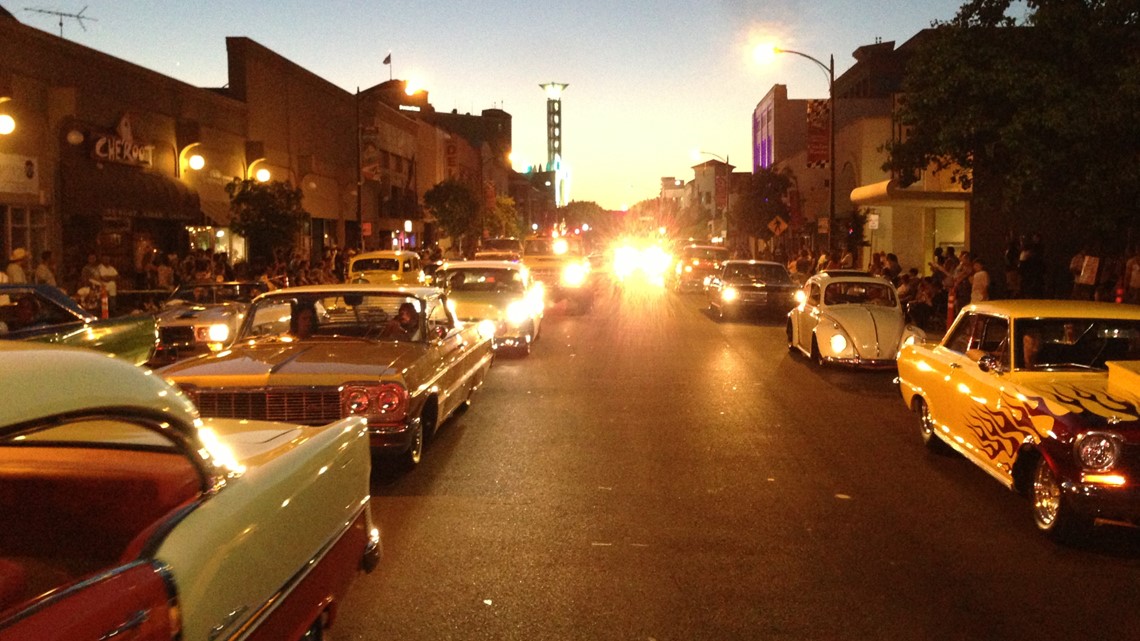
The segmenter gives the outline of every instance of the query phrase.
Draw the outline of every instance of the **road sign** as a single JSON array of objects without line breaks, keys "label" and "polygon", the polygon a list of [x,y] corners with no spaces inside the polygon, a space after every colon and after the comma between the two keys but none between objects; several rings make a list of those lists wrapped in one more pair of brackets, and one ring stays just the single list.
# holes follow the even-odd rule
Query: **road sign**
[{"label": "road sign", "polygon": [[779,216],[775,216],[767,225],[770,231],[776,236],[780,236],[788,227],[788,223]]}]

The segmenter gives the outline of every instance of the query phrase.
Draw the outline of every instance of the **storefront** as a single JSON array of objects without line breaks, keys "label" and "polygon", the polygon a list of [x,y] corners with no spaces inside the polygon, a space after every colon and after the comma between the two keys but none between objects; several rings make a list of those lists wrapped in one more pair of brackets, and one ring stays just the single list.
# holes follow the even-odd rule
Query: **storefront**
[{"label": "storefront", "polygon": [[76,275],[90,253],[108,256],[127,287],[145,288],[142,274],[156,255],[184,254],[189,246],[187,226],[204,224],[197,194],[180,181],[155,169],[157,149],[174,148],[173,142],[147,137],[144,131],[135,137],[131,115],[123,115],[114,129],[73,119],[65,122],[60,132],[59,208],[62,221],[62,245],[67,248],[62,263],[64,273]]}]

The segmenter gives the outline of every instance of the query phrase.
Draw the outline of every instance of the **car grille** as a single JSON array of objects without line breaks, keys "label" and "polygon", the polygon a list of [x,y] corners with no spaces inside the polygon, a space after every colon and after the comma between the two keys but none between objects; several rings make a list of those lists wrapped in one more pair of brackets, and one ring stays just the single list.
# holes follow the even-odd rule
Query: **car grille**
[{"label": "car grille", "polygon": [[311,424],[323,424],[341,418],[340,394],[337,388],[312,387],[308,388],[242,389],[198,389],[191,394],[202,416],[218,418],[235,418]]},{"label": "car grille", "polygon": [[532,277],[536,280],[548,283],[557,282],[559,278],[560,272],[557,268],[542,268],[538,269],[532,269],[531,272]]},{"label": "car grille", "polygon": [[164,345],[191,345],[195,342],[194,330],[194,326],[174,326],[170,327],[160,327],[160,342]]}]

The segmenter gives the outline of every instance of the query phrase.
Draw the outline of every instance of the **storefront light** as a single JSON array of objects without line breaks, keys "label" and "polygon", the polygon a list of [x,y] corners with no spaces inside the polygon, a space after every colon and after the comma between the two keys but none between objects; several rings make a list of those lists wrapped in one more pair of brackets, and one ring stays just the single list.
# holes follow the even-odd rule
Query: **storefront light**
[{"label": "storefront light", "polygon": [[189,168],[193,170],[198,171],[204,168],[205,162],[203,157],[199,154],[195,154],[190,156],[188,160],[188,164]]},{"label": "storefront light", "polygon": [[255,177],[257,181],[262,183],[267,182],[270,180],[271,175],[269,170],[265,168],[259,168],[255,173]]},{"label": "storefront light", "polygon": [[8,135],[14,132],[16,124],[14,118],[8,114],[0,114],[0,135]]}]

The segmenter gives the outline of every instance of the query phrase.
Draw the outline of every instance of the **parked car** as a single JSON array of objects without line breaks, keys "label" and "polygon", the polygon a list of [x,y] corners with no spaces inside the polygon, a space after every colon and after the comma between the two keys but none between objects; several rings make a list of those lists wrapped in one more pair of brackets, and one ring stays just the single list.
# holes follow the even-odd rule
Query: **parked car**
[{"label": "parked car", "polygon": [[819,363],[836,363],[861,368],[894,368],[900,346],[906,342],[925,341],[925,333],[917,327],[908,324],[895,287],[887,280],[862,272],[846,270],[823,271],[810,277],[796,296],[797,303],[788,314],[786,330],[789,348],[804,353]]},{"label": "parked car", "polygon": [[168,364],[179,359],[221,350],[232,342],[252,300],[257,296],[268,291],[268,285],[253,281],[207,282],[185,284],[177,288],[165,302],[160,312],[156,315],[159,329],[159,344],[155,356],[149,363],[153,366]]},{"label": "parked car", "polygon": [[86,311],[60,289],[46,284],[0,284],[0,339],[33,341],[91,348],[107,353],[137,365],[147,362],[155,352],[158,341],[155,317],[151,315],[128,316],[109,319],[100,319]]},{"label": "parked car", "polygon": [[493,343],[496,350],[511,349],[528,356],[533,342],[539,335],[545,305],[543,287],[531,279],[528,268],[517,262],[476,260],[444,263],[436,273],[438,286],[443,287],[454,305],[456,317],[461,321],[471,323],[486,321],[493,323],[495,329]]},{"label": "parked car", "polygon": [[794,295],[797,290],[785,266],[777,262],[748,260],[728,260],[720,264],[721,268],[708,279],[707,294],[709,309],[715,319],[720,319],[746,311],[773,311],[784,315],[795,303]]},{"label": "parked car", "polygon": [[955,450],[1009,488],[1029,496],[1034,521],[1040,530],[1063,541],[1082,537],[1098,519],[1140,524],[1140,362],[1140,309],[1134,306],[1070,301],[1009,300],[980,303],[963,308],[940,344],[905,344],[898,359],[898,378],[904,402],[919,415],[922,440],[933,450]]},{"label": "parked car", "polygon": [[23,343],[0,344],[0,383],[5,391],[0,419],[0,641],[99,639],[186,640],[253,638],[285,639],[317,638],[333,620],[356,573],[375,569],[380,557],[380,533],[372,526],[369,502],[370,458],[365,420],[353,416],[318,427],[230,420],[201,420],[191,401],[150,371],[88,350]]},{"label": "parked car", "polygon": [[706,279],[721,271],[725,261],[729,260],[730,256],[729,250],[723,246],[711,245],[690,244],[682,247],[675,253],[676,259],[671,279],[671,284],[674,291],[681,292],[694,290],[704,291]]},{"label": "parked car", "polygon": [[354,415],[366,417],[374,451],[393,454],[408,466],[420,463],[424,443],[454,411],[467,406],[486,375],[492,359],[491,334],[455,318],[445,293],[437,288],[348,284],[295,287],[267,293],[255,299],[231,348],[199,358],[179,362],[156,370],[186,391],[203,416],[279,421],[315,425]]},{"label": "parked car", "polygon": [[419,255],[415,252],[399,250],[381,250],[358,254],[350,260],[346,281],[355,283],[419,285],[425,284],[426,278]]}]

